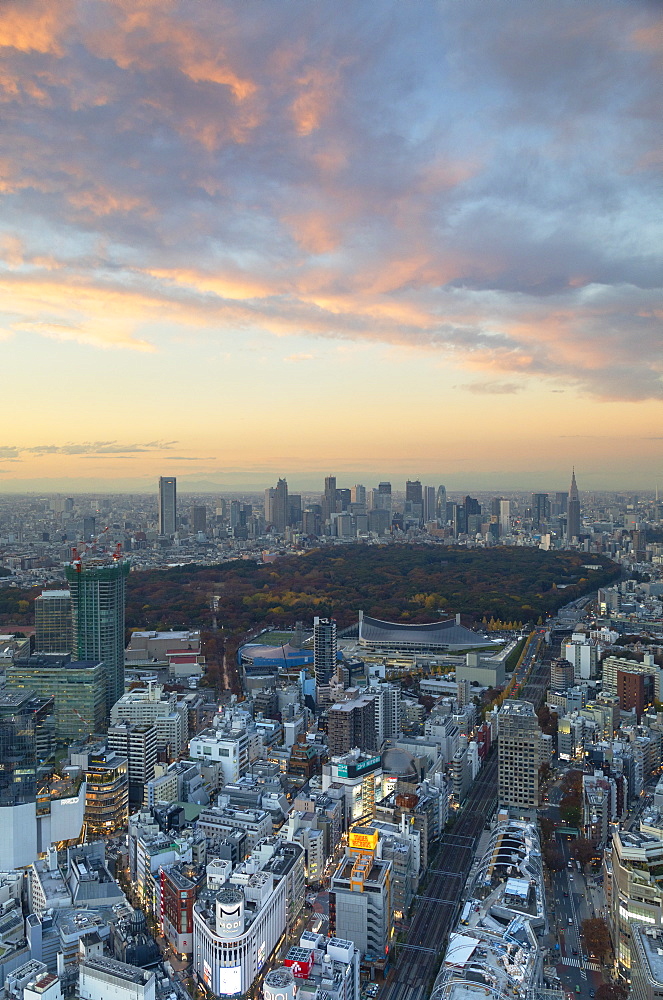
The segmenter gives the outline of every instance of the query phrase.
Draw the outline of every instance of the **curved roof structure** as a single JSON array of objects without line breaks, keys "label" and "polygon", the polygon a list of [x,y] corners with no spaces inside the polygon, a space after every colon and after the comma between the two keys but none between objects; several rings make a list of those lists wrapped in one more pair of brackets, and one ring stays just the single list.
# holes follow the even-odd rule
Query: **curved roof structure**
[{"label": "curved roof structure", "polygon": [[359,641],[361,645],[377,648],[415,652],[429,653],[451,649],[475,648],[482,645],[492,645],[486,638],[461,625],[457,618],[422,624],[404,624],[387,622],[365,616],[360,611],[359,630]]}]

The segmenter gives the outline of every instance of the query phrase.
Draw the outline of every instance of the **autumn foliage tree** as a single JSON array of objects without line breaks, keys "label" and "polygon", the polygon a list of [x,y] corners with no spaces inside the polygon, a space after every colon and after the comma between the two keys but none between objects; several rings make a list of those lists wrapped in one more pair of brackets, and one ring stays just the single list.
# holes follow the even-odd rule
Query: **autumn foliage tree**
[{"label": "autumn foliage tree", "polygon": [[601,918],[590,918],[583,921],[581,927],[581,932],[585,945],[586,950],[603,962],[606,961],[612,950],[612,945],[608,926],[606,921]]}]

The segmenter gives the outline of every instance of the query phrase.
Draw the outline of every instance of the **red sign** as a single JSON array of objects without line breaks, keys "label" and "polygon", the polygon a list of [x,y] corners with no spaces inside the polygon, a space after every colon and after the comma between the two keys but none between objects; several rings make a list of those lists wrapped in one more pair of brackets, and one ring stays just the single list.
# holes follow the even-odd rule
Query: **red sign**
[{"label": "red sign", "polygon": [[312,954],[309,960],[298,960],[285,958],[284,965],[290,967],[293,976],[297,978],[306,979],[309,977],[313,964]]}]

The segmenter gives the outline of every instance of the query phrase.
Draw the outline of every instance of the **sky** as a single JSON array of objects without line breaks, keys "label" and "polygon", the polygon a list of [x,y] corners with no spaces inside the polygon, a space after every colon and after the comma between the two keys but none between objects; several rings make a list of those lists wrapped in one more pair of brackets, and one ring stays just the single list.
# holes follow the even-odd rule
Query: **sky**
[{"label": "sky", "polygon": [[179,0],[8,0],[0,8],[0,349],[2,380],[0,491],[145,491],[162,475],[177,475],[179,490],[264,488],[286,475],[291,489],[313,489],[330,473],[343,485],[418,478],[454,489],[566,489],[574,464],[581,490],[663,487],[662,190],[663,8],[651,0]]}]

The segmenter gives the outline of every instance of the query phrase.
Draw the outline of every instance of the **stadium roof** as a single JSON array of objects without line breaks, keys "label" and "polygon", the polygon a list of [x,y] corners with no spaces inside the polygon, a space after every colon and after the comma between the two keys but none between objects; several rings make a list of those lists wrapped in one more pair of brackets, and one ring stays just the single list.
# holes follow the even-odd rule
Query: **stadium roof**
[{"label": "stadium roof", "polygon": [[391,623],[368,617],[360,613],[359,630],[359,640],[361,644],[376,647],[410,650],[421,649],[430,650],[434,649],[467,648],[490,644],[486,638],[459,624],[458,618],[423,624],[411,624]]}]

